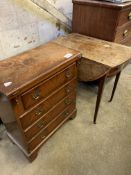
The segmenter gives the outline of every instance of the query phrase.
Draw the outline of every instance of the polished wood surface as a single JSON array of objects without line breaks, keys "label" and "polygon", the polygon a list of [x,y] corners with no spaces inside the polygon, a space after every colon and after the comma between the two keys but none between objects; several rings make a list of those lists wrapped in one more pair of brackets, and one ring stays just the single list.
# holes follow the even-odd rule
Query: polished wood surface
[{"label": "polished wood surface", "polygon": [[64,87],[61,87],[53,92],[53,93],[43,100],[34,107],[29,110],[22,115],[21,114],[20,119],[22,126],[23,130],[24,129],[28,128],[31,124],[40,119],[51,109],[54,107],[54,103],[55,105],[59,104],[59,102],[65,98],[68,94],[74,90],[75,90],[76,84],[76,79],[73,79],[72,81],[67,84],[64,85]]},{"label": "polished wood surface", "polygon": [[111,8],[120,9],[124,9],[128,7],[130,7],[131,3],[131,2],[121,3],[111,3],[107,1],[103,0],[73,0],[73,3],[82,4],[89,5],[87,4],[94,6],[106,7]]},{"label": "polished wood surface", "polygon": [[29,149],[30,151],[34,150],[38,145],[39,147],[39,143],[40,145],[42,141],[43,142],[50,133],[62,122],[66,119],[68,118],[69,114],[73,113],[71,112],[75,110],[75,105],[71,105],[73,106],[70,106],[63,111],[65,112],[60,113],[59,116],[58,116],[52,120],[52,121],[49,126],[48,126],[42,130],[41,131],[37,137],[36,135],[36,138],[30,141],[29,144]]},{"label": "polished wood surface", "polygon": [[31,90],[27,92],[22,95],[22,99],[25,110],[26,109],[30,108],[31,106],[37,103],[43,99],[44,98],[48,96],[53,92],[54,92],[55,89],[57,89],[67,82],[73,78],[71,77],[76,77],[76,69],[75,65],[76,64],[72,65],[66,69],[60,72],[53,77],[52,77],[46,81],[45,81],[41,83],[43,84],[39,85],[33,89],[31,89]]},{"label": "polished wood surface", "polygon": [[109,41],[125,44],[129,41],[126,40],[131,40],[131,2],[128,2],[120,4],[112,3],[103,1],[87,0],[73,0],[73,32],[82,34]]},{"label": "polished wood surface", "polygon": [[[35,136],[33,135],[36,135],[41,129],[42,128],[46,127],[49,123],[61,113],[66,107],[70,106],[70,104],[74,103],[76,96],[75,98],[75,94],[71,94],[71,95],[66,97],[66,98],[63,99],[49,110],[48,113],[47,113],[44,115],[39,119],[27,128],[24,132],[25,132],[25,137],[26,135],[27,140],[29,140]],[[66,103],[69,102],[68,104]]]},{"label": "polished wood surface", "polygon": [[129,23],[125,25],[119,28],[118,27],[116,33],[115,37],[114,42],[121,43],[125,43],[126,45],[127,40],[130,39],[131,41],[131,23]]},{"label": "polished wood surface", "polygon": [[[63,68],[77,60],[76,59],[76,56],[79,54],[73,50],[71,50],[68,48],[64,48],[61,46],[51,42],[46,44],[32,50],[26,52],[17,56],[4,60],[0,62],[0,72],[1,70],[0,79],[0,91],[4,93],[9,97],[13,94],[16,94],[18,89],[19,91],[18,93],[25,91],[26,86],[27,82],[34,86],[39,82],[58,72],[59,67],[62,66]],[[72,59],[68,59],[64,58],[64,56],[69,53],[72,53]],[[11,82],[13,83],[9,86],[5,88],[4,83],[6,83],[7,82]]]},{"label": "polished wood surface", "polygon": [[[43,144],[58,128],[70,118],[74,118],[76,114],[76,93],[77,71],[76,63],[81,56],[80,52],[70,49],[60,45],[53,42],[51,42],[34,49],[27,52],[0,62],[0,103],[1,107],[0,111],[0,115],[5,126],[9,137],[23,152],[31,162],[36,158],[38,151]],[[70,53],[72,55],[68,58],[66,58],[65,55]],[[11,84],[8,82],[12,82]]]}]

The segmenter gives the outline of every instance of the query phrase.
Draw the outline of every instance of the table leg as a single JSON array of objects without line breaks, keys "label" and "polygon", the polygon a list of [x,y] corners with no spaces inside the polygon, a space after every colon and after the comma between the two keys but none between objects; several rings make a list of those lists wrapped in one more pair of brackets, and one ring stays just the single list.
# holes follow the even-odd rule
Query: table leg
[{"label": "table leg", "polygon": [[117,86],[121,73],[121,70],[116,76],[115,83],[114,81],[114,86],[112,92],[112,93],[111,97],[109,101],[110,103],[113,99]]},{"label": "table leg", "polygon": [[95,110],[94,119],[94,124],[96,124],[96,121],[99,109],[101,100],[102,98],[102,96],[104,88],[105,81],[107,76],[106,75],[104,76],[103,77],[99,79],[98,90],[97,98]]}]

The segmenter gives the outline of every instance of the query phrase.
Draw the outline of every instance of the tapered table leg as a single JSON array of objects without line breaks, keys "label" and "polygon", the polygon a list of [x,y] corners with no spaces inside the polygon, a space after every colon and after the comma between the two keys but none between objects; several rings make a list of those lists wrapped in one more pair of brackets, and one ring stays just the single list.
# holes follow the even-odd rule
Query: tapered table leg
[{"label": "tapered table leg", "polygon": [[114,83],[114,87],[113,88],[111,97],[109,101],[110,103],[112,101],[116,90],[117,86],[121,73],[120,71],[116,76],[115,82]]},{"label": "tapered table leg", "polygon": [[94,124],[96,124],[96,121],[99,109],[102,96],[104,88],[105,81],[107,76],[106,75],[104,76],[103,77],[99,79],[98,90],[97,98],[95,110],[94,119]]}]

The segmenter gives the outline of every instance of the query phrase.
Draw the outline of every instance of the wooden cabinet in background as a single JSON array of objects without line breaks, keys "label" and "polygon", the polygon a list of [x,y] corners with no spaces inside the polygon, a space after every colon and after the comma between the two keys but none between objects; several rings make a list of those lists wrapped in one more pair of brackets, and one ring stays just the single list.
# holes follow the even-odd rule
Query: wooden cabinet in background
[{"label": "wooden cabinet in background", "polygon": [[103,1],[89,0],[73,0],[73,32],[82,34],[105,40],[123,44],[130,45],[131,47],[131,2],[127,2],[122,4],[117,4]]},{"label": "wooden cabinet in background", "polygon": [[[29,160],[34,160],[37,155],[38,150],[49,137],[65,122],[70,118],[74,118],[76,114],[76,92],[77,72],[76,61],[80,56],[79,52],[72,50],[51,42],[32,50],[19,55],[0,62],[0,115],[4,124],[6,127],[9,138],[22,150]],[[70,58],[66,58],[65,55],[69,53],[73,54]]]}]

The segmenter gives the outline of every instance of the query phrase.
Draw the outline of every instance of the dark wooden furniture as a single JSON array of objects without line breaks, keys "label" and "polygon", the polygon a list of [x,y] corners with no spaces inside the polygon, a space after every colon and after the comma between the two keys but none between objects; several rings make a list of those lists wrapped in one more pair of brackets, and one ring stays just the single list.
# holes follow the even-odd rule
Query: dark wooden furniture
[{"label": "dark wooden furniture", "polygon": [[54,42],[62,45],[72,49],[76,49],[76,50],[81,52],[82,54],[82,58],[78,63],[78,79],[85,82],[90,81],[98,80],[99,84],[96,106],[94,117],[94,123],[96,123],[96,120],[100,104],[105,81],[107,77],[111,76],[116,75],[116,79],[115,82],[110,101],[112,101],[121,72],[124,68],[129,62],[131,58],[131,48],[126,46],[98,39],[93,38],[78,34],[70,34],[70,35],[59,37],[58,39],[54,40]]},{"label": "dark wooden furniture", "polygon": [[0,119],[0,126],[2,124],[1,117]]},{"label": "dark wooden furniture", "polygon": [[[6,127],[9,138],[22,150],[29,160],[34,160],[37,155],[38,150],[47,139],[65,122],[70,118],[74,118],[76,114],[76,84],[77,74],[76,61],[80,56],[79,52],[66,48],[55,43],[49,43],[32,50],[19,55],[0,62],[0,115],[4,124]],[[64,57],[68,53],[72,53],[72,56],[68,58]]]},{"label": "dark wooden furniture", "polygon": [[78,33],[97,38],[118,43],[125,44],[131,46],[131,2],[127,2],[122,4],[117,4],[103,1],[89,0],[73,0],[73,31],[74,33]]}]

